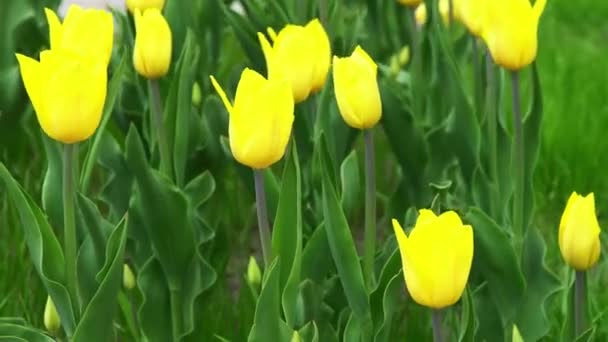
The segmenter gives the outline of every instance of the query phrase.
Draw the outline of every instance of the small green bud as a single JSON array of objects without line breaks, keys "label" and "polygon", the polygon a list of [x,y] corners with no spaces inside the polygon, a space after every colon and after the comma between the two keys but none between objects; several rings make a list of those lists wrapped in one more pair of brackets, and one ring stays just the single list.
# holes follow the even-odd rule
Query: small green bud
[{"label": "small green bud", "polygon": [[516,325],[513,325],[512,338],[512,342],[524,342],[523,338],[521,335],[521,334]]},{"label": "small green bud", "polygon": [[246,279],[250,286],[257,289],[260,286],[262,278],[260,269],[257,263],[255,258],[251,255],[248,263]]},{"label": "small green bud", "polygon": [[406,65],[409,62],[410,58],[410,50],[409,46],[405,46],[399,51],[398,56],[398,63],[402,66]]},{"label": "small green bud", "polygon": [[125,263],[123,267],[123,287],[129,290],[133,289],[135,286],[135,278],[133,273],[129,266]]},{"label": "small green bud", "polygon": [[197,107],[198,107],[201,105],[202,99],[202,92],[199,84],[197,83],[199,82],[195,82],[193,85],[192,92],[192,104]]},{"label": "small green bud", "polygon": [[48,296],[44,312],[44,325],[48,332],[52,335],[56,335],[58,332],[61,325],[61,321],[54,304],[50,296]]},{"label": "small green bud", "polygon": [[292,336],[291,341],[292,342],[300,342],[302,341],[298,332],[296,331],[295,330]]}]

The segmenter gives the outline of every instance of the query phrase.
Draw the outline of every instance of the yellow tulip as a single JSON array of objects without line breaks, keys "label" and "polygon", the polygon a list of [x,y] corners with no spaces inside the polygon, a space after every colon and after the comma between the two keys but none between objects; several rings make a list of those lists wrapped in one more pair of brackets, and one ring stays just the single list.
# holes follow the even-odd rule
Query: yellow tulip
[{"label": "yellow tulip", "polygon": [[302,26],[292,25],[287,25],[274,37],[274,31],[270,33],[273,42],[272,46],[262,33],[258,33],[258,37],[265,57],[268,71],[268,78],[275,80],[288,80],[291,86],[294,101],[297,103],[304,101],[309,95],[312,89],[312,85],[316,74],[315,70],[317,65],[321,66],[315,62],[320,54],[318,47],[320,43],[310,33],[315,28],[306,28]]},{"label": "yellow tulip", "polygon": [[486,0],[454,0],[454,16],[469,30],[471,34],[478,37],[481,36],[485,13]]},{"label": "yellow tulip", "polygon": [[589,269],[598,261],[600,253],[600,230],[595,211],[594,194],[592,193],[584,197],[574,192],[570,196],[561,218],[559,229],[559,245],[561,253],[565,261],[571,266],[577,270],[581,271]]},{"label": "yellow tulip", "polygon": [[313,93],[321,90],[325,85],[331,62],[331,48],[329,38],[326,32],[318,19],[314,19],[308,23],[305,27],[308,33],[312,38],[314,45],[313,51],[315,55],[313,61],[314,65],[313,70],[312,88],[311,90]]},{"label": "yellow tulip", "polygon": [[134,15],[136,30],[136,36],[133,55],[133,63],[135,68],[139,74],[149,79],[157,79],[166,75],[170,66],[172,50],[172,35],[170,27],[160,11],[154,7],[146,10],[142,13],[139,9],[135,9]]},{"label": "yellow tulip", "polygon": [[546,4],[546,0],[537,0],[533,6],[526,0],[511,0],[507,1],[487,1],[481,36],[486,43],[495,63],[509,70],[518,70],[532,63],[536,57],[537,51],[537,34],[538,22]]},{"label": "yellow tulip", "polygon": [[69,50],[73,53],[92,56],[102,59],[106,65],[109,63],[113,45],[113,18],[110,12],[97,9],[83,9],[76,5],[71,5],[62,24],[56,14],[52,10],[45,8],[46,17],[49,25],[50,41],[52,50],[65,49]]},{"label": "yellow tulip", "polygon": [[458,215],[454,211],[449,211],[437,216],[431,210],[420,210],[416,224],[408,237],[404,232],[398,221],[393,219],[392,222],[401,254],[404,276],[409,293],[416,302],[427,307],[438,309],[449,306],[457,302],[461,296],[466,285],[470,270],[473,256],[473,233],[471,225],[464,225]]},{"label": "yellow tulip", "polygon": [[143,11],[147,9],[154,8],[159,9],[157,10],[162,10],[164,6],[165,0],[126,0],[126,5],[130,12],[134,13],[136,9]]},{"label": "yellow tulip", "polygon": [[400,4],[408,6],[415,7],[422,3],[424,1],[422,0],[397,0]]},{"label": "yellow tulip", "polygon": [[48,296],[44,311],[44,315],[43,319],[44,325],[48,332],[55,336],[58,332],[61,324],[61,321],[53,301],[50,296]]},{"label": "yellow tulip", "polygon": [[[427,20],[427,8],[424,2],[420,4],[416,7],[415,13],[415,18],[417,26],[422,26],[426,24]],[[439,0],[439,10],[442,20],[445,25],[449,25],[450,20],[449,19],[449,0]]]},{"label": "yellow tulip", "polygon": [[40,62],[26,56],[17,54],[21,75],[26,89],[38,118],[39,123],[43,130],[49,137],[67,144],[79,142],[87,139],[93,134],[99,125],[106,96],[107,81],[106,64],[98,58],[83,57],[75,55],[65,50],[45,50],[40,55]]},{"label": "yellow tulip", "polygon": [[237,87],[234,105],[230,103],[225,93],[212,75],[211,78],[212,83],[222,100],[230,115],[229,126],[229,137],[231,150],[236,160],[245,165],[257,169],[263,169],[273,164],[283,157],[289,139],[294,119],[294,101],[289,83],[285,80],[266,79],[253,70],[246,68],[242,73]]},{"label": "yellow tulip", "polygon": [[365,129],[373,127],[380,120],[382,112],[382,108],[379,90],[377,80],[377,65],[365,51],[358,45],[350,57],[341,58],[334,56],[333,63],[333,78],[335,94],[340,112],[344,120],[349,126],[360,129]]}]

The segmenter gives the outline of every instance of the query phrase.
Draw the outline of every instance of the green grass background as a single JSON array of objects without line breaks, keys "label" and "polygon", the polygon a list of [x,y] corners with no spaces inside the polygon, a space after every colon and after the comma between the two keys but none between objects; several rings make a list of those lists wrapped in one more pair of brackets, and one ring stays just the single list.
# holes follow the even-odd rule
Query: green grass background
[{"label": "green grass background", "polygon": [[[547,8],[541,20],[539,31],[539,49],[538,58],[544,95],[544,109],[543,138],[535,182],[537,210],[536,222],[547,238],[551,265],[559,263],[559,253],[555,238],[562,209],[569,194],[574,190],[584,193],[595,191],[599,215],[604,223],[608,214],[608,107],[608,61],[606,56],[608,40],[608,2],[600,0],[548,0]],[[7,204],[6,195],[0,192],[0,316],[21,316],[34,325],[41,326],[44,303],[46,296],[30,261],[14,210]],[[41,182],[40,162],[32,162],[31,154],[37,149],[33,146],[30,151],[24,152],[22,160],[11,159],[10,168],[33,194],[34,198],[39,198],[37,191]],[[6,161],[7,156],[3,155],[2,160]]]}]

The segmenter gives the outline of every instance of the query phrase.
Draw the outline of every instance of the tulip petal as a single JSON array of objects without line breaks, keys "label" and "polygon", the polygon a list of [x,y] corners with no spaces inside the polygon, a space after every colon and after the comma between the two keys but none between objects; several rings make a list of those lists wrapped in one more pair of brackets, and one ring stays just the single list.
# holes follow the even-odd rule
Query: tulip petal
[{"label": "tulip petal", "polygon": [[265,58],[266,64],[268,71],[268,77],[270,78],[271,71],[273,68],[272,69],[273,59],[273,50],[271,45],[264,34],[258,32],[257,35]]},{"label": "tulip petal", "polygon": [[355,59],[360,60],[366,62],[364,63],[373,73],[375,76],[377,73],[377,65],[373,60],[361,46],[357,45],[352,55],[352,57],[357,58]]},{"label": "tulip petal", "polygon": [[55,12],[50,9],[46,8],[44,9],[49,27],[49,32],[51,48],[57,48],[61,46],[61,41],[63,33],[63,28],[61,23],[58,17]]},{"label": "tulip petal", "polygon": [[228,98],[225,92],[213,76],[210,76],[210,78],[212,85],[221,99],[223,103],[229,114],[233,114],[233,107]]},{"label": "tulip petal", "polygon": [[454,258],[457,262],[454,268],[453,289],[454,290],[453,303],[457,302],[465,288],[469,275],[472,263],[474,251],[474,245],[473,230],[470,225],[465,225],[461,228],[457,228],[455,231],[454,247],[456,248],[456,254]]},{"label": "tulip petal", "polygon": [[20,69],[20,71],[25,89],[31,101],[37,116],[43,115],[43,111],[41,97],[43,90],[42,84],[45,77],[45,71],[41,68],[41,64],[36,60],[21,54],[16,54]]},{"label": "tulip petal", "polygon": [[533,7],[533,11],[534,15],[536,18],[538,20],[542,14],[546,5],[546,0],[536,0]]},{"label": "tulip petal", "polygon": [[353,127],[359,128],[363,127],[362,119],[357,116],[348,99],[350,95],[349,89],[353,83],[351,77],[352,74],[349,70],[348,61],[344,58],[333,56],[333,78],[335,95],[340,112],[347,124]]},{"label": "tulip petal", "polygon": [[564,244],[564,236],[566,228],[566,225],[569,220],[570,215],[575,204],[579,196],[575,191],[570,196],[568,200],[561,218],[560,221],[558,237],[558,241],[560,245]]}]

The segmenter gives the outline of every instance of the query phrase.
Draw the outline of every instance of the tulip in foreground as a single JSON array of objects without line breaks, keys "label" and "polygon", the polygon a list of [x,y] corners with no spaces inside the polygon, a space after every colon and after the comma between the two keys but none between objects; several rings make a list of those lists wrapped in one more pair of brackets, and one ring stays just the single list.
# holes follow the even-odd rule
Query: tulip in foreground
[{"label": "tulip in foreground", "polygon": [[382,108],[377,78],[377,65],[367,53],[358,45],[351,56],[343,58],[334,56],[333,63],[333,78],[336,98],[340,112],[343,118],[348,125],[354,128],[363,129],[367,129],[375,126],[380,119],[382,112]]},{"label": "tulip in foreground", "polygon": [[106,96],[107,81],[106,64],[102,59],[74,55],[68,50],[45,50],[40,55],[40,62],[18,53],[17,56],[23,81],[37,116],[40,125],[45,133],[50,137],[58,141],[68,144],[80,142],[89,138],[95,131],[99,125]]},{"label": "tulip in foreground", "polygon": [[319,57],[323,52],[320,47],[323,45],[314,26],[306,27],[295,25],[286,25],[276,36],[271,29],[270,34],[273,39],[272,45],[261,32],[257,34],[265,57],[268,71],[268,79],[276,81],[287,80],[290,84],[294,100],[297,104],[307,99],[311,92],[313,83],[317,77],[316,67],[320,69],[317,71],[321,74],[323,66],[316,62]]},{"label": "tulip in foreground", "polygon": [[600,253],[600,229],[595,211],[594,194],[592,193],[586,196],[582,196],[573,191],[570,197],[561,218],[559,229],[559,247],[564,260],[572,267],[579,271],[589,270],[598,260]]},{"label": "tulip in foreground", "polygon": [[393,219],[392,223],[397,239],[401,255],[404,275],[408,290],[414,300],[421,305],[436,309],[445,308],[457,302],[461,296],[466,285],[470,270],[473,256],[473,233],[471,225],[464,225],[458,215],[454,211],[449,211],[437,216],[431,210],[420,210],[419,216],[413,229],[408,237],[404,232],[398,221]]},{"label": "tulip in foreground", "polygon": [[51,50],[69,50],[72,54],[87,55],[92,58],[100,58],[107,65],[110,60],[113,43],[113,18],[110,12],[97,9],[83,9],[76,5],[71,5],[62,24],[54,11],[49,9],[45,9],[47,20],[49,25]]},{"label": "tulip in foreground", "polygon": [[134,13],[136,9],[138,9],[142,11],[152,8],[159,9],[157,10],[162,10],[165,3],[165,0],[126,0],[126,5],[129,11],[133,13]]},{"label": "tulip in foreground", "polygon": [[454,2],[454,16],[463,24],[464,24],[471,34],[477,37],[481,36],[484,21],[486,1],[484,0],[458,0]]},{"label": "tulip in foreground", "polygon": [[172,50],[172,35],[170,27],[160,11],[156,8],[150,8],[142,12],[136,8],[134,12],[134,17],[136,29],[136,35],[134,47],[133,58],[134,67],[139,74],[149,79],[157,79],[166,75],[170,66]]},{"label": "tulip in foreground", "polygon": [[537,51],[537,31],[539,19],[545,7],[546,0],[537,0],[533,7],[528,0],[511,0],[509,1],[487,1],[486,6],[483,26],[481,34],[492,56],[495,63],[509,70],[519,70],[532,63],[536,57]]},{"label": "tulip in foreground", "polygon": [[213,77],[211,77],[212,84],[222,99],[230,115],[229,122],[229,139],[232,152],[236,160],[245,165],[257,169],[263,169],[273,164],[283,157],[291,132],[294,116],[294,102],[288,81],[267,80],[256,72],[250,69],[245,69],[242,73],[236,92],[234,104],[230,103],[225,93]]}]

